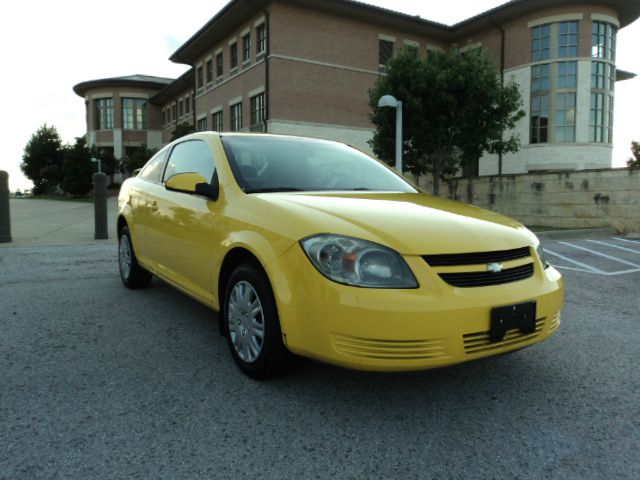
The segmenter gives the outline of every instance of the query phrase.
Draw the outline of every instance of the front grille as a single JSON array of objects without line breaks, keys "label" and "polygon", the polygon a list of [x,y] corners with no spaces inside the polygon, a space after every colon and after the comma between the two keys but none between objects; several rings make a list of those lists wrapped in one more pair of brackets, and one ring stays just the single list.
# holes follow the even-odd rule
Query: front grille
[{"label": "front grille", "polygon": [[498,263],[525,258],[530,256],[530,251],[529,247],[518,248],[518,249],[489,252],[454,254],[426,255],[422,257],[431,267],[472,265],[494,263]]},{"label": "front grille", "polygon": [[463,340],[465,353],[470,355],[489,352],[506,347],[515,346],[521,343],[524,343],[540,335],[544,326],[545,318],[536,321],[536,328],[534,333],[529,334],[525,334],[518,330],[511,330],[506,333],[504,339],[498,342],[490,342],[490,331],[472,333],[463,335]]},{"label": "front grille", "polygon": [[335,334],[332,334],[332,340],[333,346],[337,352],[354,357],[389,360],[427,360],[447,358],[445,342],[443,339],[419,340],[390,340],[372,339]]},{"label": "front grille", "polygon": [[440,273],[439,276],[447,283],[455,287],[467,288],[472,287],[492,286],[514,282],[526,279],[532,276],[534,271],[533,263],[505,270],[496,273],[487,271],[477,272],[449,273]]}]

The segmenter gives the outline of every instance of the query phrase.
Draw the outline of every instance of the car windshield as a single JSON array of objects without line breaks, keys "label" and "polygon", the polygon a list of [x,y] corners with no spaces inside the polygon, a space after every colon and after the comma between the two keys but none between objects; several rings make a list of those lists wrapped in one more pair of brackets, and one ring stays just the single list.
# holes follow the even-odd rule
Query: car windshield
[{"label": "car windshield", "polygon": [[235,177],[241,188],[247,193],[299,191],[358,191],[417,192],[409,184],[374,159],[351,147],[335,142],[303,138],[266,136],[231,136],[221,137],[228,158]]}]

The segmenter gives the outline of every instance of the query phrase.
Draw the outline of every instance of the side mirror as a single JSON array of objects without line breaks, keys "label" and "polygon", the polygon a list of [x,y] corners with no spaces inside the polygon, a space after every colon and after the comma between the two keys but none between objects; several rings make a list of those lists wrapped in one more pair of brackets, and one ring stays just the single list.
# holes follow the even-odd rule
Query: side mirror
[{"label": "side mirror", "polygon": [[216,171],[212,184],[207,183],[204,177],[197,173],[182,173],[174,175],[166,181],[165,186],[166,190],[190,194],[195,194],[204,196],[213,200],[217,200],[219,195],[219,189],[217,173]]}]

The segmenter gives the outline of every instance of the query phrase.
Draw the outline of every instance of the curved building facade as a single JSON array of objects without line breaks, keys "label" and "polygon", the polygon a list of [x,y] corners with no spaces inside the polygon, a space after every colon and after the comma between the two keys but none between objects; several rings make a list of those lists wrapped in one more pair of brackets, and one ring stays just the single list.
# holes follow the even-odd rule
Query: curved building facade
[{"label": "curved building facade", "polygon": [[611,167],[616,83],[636,75],[616,68],[617,32],[640,17],[640,0],[514,0],[477,16],[451,26],[349,0],[232,0],[173,54],[171,60],[191,67],[178,80],[159,79],[145,92],[128,87],[113,94],[113,133],[102,127],[103,100],[111,90],[98,82],[85,82],[74,88],[86,100],[89,143],[113,142],[115,152],[126,153],[127,145],[143,140],[144,134],[126,129],[124,98],[139,98],[132,94],[148,95],[146,144],[150,146],[168,142],[177,124],[187,121],[198,130],[251,131],[295,134],[339,140],[369,152],[372,133],[367,93],[394,54],[409,45],[423,55],[432,50],[457,49],[462,52],[479,48],[486,52],[498,67],[505,81],[514,80],[519,85],[527,115],[515,128],[522,144],[519,152],[502,157],[485,156],[473,170],[481,175]]}]

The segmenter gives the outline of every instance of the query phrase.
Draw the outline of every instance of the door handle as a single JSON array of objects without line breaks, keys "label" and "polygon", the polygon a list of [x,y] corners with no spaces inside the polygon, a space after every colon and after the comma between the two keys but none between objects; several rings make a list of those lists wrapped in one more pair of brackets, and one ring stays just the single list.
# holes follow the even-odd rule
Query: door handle
[{"label": "door handle", "polygon": [[148,207],[153,213],[157,212],[158,208],[157,202],[155,200],[148,205]]}]

